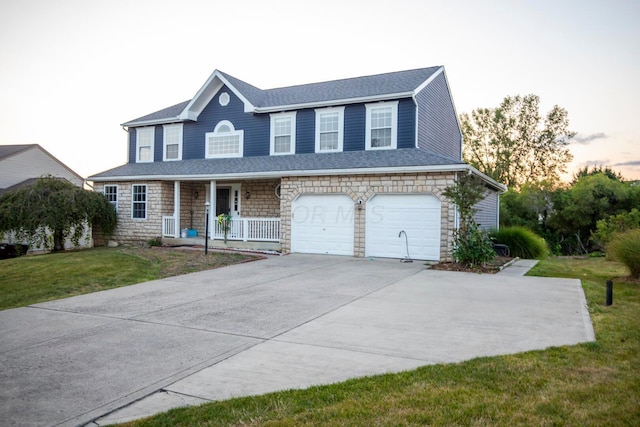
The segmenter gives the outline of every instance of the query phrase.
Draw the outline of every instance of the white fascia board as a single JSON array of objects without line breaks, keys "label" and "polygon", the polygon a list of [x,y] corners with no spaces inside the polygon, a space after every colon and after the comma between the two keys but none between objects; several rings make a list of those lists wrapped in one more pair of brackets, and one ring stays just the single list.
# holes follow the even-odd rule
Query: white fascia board
[{"label": "white fascia board", "polygon": [[[461,156],[462,158],[463,145],[464,141],[464,137],[461,126],[455,103],[449,82],[446,74],[443,67],[443,73],[447,87],[449,96],[452,104],[456,120],[457,125],[461,136],[460,148]],[[505,186],[505,190],[506,192],[506,188]]]},{"label": "white fascia board", "polygon": [[415,89],[414,94],[416,94],[423,90],[426,86],[430,84],[437,76],[444,72],[444,67],[442,66],[437,70],[427,79],[420,85]]},{"label": "white fascia board", "polygon": [[476,175],[488,184],[493,187],[497,189],[500,193],[504,193],[508,190],[507,186],[503,184],[498,182],[492,178],[485,174],[481,172],[473,166],[465,164],[467,170],[471,173]]},{"label": "white fascia board", "polygon": [[246,113],[255,111],[256,107],[240,92],[223,76],[219,75],[219,79],[243,102],[244,106],[244,112]]},{"label": "white fascia board", "polygon": [[255,107],[216,69],[211,75],[185,108],[179,117],[182,119],[187,119],[197,121],[198,116],[202,111],[211,101],[223,86],[225,85],[244,103],[244,112],[251,112],[255,110]]},{"label": "white fascia board", "polygon": [[123,127],[136,127],[156,125],[162,124],[181,123],[187,121],[177,116],[175,117],[166,118],[160,119],[149,120],[143,121],[133,121],[124,123],[119,126]]},{"label": "white fascia board", "polygon": [[355,98],[335,99],[318,102],[312,102],[299,104],[281,105],[269,107],[261,107],[255,108],[255,113],[267,113],[278,112],[301,109],[312,108],[318,108],[360,103],[369,103],[379,101],[384,101],[402,98],[408,98],[413,96],[413,92],[402,92],[400,93],[396,93]]},{"label": "white fascia board", "polygon": [[406,173],[429,172],[452,172],[469,170],[469,166],[465,164],[454,164],[450,165],[413,166],[399,167],[361,168],[319,170],[281,171],[252,172],[214,175],[209,174],[193,175],[174,175],[170,176],[164,175],[119,176],[117,177],[90,177],[89,179],[95,182],[118,181],[146,181],[151,180],[172,181],[176,180],[181,181],[220,180],[245,179],[276,178],[289,177],[308,176],[352,175],[369,174],[389,174]]}]

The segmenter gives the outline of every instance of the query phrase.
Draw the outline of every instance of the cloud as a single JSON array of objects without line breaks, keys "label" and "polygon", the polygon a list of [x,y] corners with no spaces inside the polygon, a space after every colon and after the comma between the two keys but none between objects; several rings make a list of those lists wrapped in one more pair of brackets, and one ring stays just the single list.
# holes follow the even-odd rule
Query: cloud
[{"label": "cloud", "polygon": [[601,159],[597,160],[588,160],[584,162],[581,163],[581,166],[594,167],[602,167],[610,164],[610,160],[608,159]]},{"label": "cloud", "polygon": [[602,132],[597,132],[599,133],[595,133],[584,136],[580,136],[580,134],[578,134],[571,139],[571,142],[575,142],[575,143],[587,145],[588,144],[595,140],[607,138],[606,134]]},{"label": "cloud", "polygon": [[612,166],[640,166],[640,160],[633,160],[635,161],[630,161],[618,163],[617,163]]}]

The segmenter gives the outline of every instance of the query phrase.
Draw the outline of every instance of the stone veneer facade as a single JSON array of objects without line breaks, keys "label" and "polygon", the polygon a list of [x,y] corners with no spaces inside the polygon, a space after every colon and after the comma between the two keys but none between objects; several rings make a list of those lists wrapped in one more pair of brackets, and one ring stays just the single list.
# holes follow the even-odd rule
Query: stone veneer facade
[{"label": "stone veneer facade", "polygon": [[[346,194],[355,202],[363,200],[362,210],[354,209],[354,256],[365,257],[366,202],[376,194],[391,194],[414,193],[432,194],[441,201],[441,234],[440,261],[451,261],[455,223],[455,207],[442,194],[445,188],[455,183],[455,173],[411,173],[388,175],[367,174],[363,175],[286,177],[279,179],[241,181],[241,217],[281,217],[280,240],[283,253],[289,253],[291,246],[291,204],[296,197],[303,194]],[[141,181],[134,184],[147,184],[147,220],[131,219],[132,182],[96,183],[95,191],[102,192],[105,185],[113,184],[118,185],[118,225],[112,239],[120,243],[143,243],[162,234],[162,216],[173,215],[174,181]],[[204,202],[206,198],[206,181],[182,181],[180,185],[181,204],[180,229],[191,228],[198,230],[198,236],[204,236]],[[217,187],[226,187],[239,182],[217,181]],[[281,184],[281,197],[276,196],[276,187]]]}]

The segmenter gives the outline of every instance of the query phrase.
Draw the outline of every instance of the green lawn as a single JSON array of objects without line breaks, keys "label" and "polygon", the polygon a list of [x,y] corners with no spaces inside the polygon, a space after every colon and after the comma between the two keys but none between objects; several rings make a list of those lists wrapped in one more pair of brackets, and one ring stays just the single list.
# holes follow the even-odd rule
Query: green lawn
[{"label": "green lawn", "polygon": [[[597,337],[597,342],[505,356],[476,359],[462,363],[428,366],[412,371],[353,380],[342,383],[296,391],[288,391],[206,404],[198,407],[180,408],[143,420],[127,424],[127,426],[289,426],[312,425],[365,426],[450,425],[478,426],[549,425],[633,426],[640,425],[640,284],[624,278],[627,273],[622,265],[599,258],[578,259],[556,258],[540,262],[530,274],[543,276],[574,277],[582,279]],[[614,279],[614,305],[605,308],[605,280]]]},{"label": "green lawn", "polygon": [[86,250],[65,252],[0,260],[0,310],[24,306],[35,303],[103,290],[181,274],[233,264],[258,258],[254,256],[230,252],[210,252],[205,258],[204,251],[172,250],[164,248],[97,248]]}]

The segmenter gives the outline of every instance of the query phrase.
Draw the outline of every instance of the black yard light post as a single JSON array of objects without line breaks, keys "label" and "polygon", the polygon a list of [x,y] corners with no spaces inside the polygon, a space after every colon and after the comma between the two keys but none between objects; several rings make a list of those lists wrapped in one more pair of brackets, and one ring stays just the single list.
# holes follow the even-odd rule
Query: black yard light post
[{"label": "black yard light post", "polygon": [[208,253],[208,248],[209,228],[209,211],[210,203],[206,201],[205,206],[205,255],[209,254]]}]

